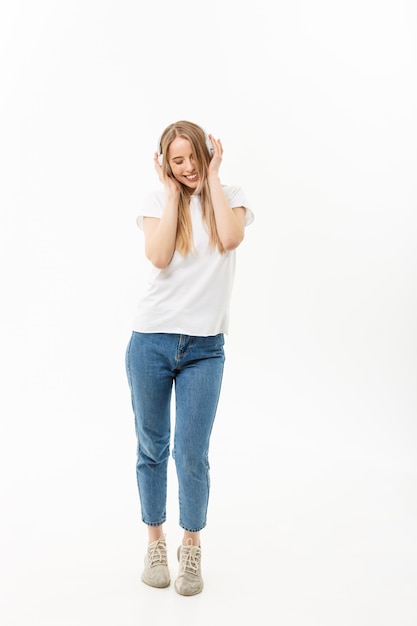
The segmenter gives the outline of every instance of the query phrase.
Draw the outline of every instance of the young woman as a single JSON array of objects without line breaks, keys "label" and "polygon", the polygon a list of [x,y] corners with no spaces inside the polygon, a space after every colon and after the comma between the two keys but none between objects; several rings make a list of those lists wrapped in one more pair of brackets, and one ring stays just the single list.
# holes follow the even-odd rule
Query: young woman
[{"label": "young woman", "polygon": [[179,523],[183,531],[182,545],[178,548],[179,571],[174,587],[180,595],[193,595],[202,591],[200,531],[205,527],[209,495],[209,442],[219,398],[224,364],[224,334],[228,332],[228,315],[235,268],[235,249],[243,242],[245,226],[252,222],[253,214],[240,187],[221,185],[219,174],[223,151],[221,141],[205,133],[201,127],[189,121],[179,121],[168,126],[162,134],[154,158],[155,170],[164,188],[147,196],[137,222],[145,236],[145,253],[151,264],[151,274],[147,290],[139,303],[126,356],[126,366],[135,417],[137,441],[137,477],[143,523],[147,524],[149,540],[142,581],[154,587],[165,587],[171,584],[163,525],[166,520],[167,474],[171,432],[171,393],[175,387],[175,428],[172,453],[177,471],[179,490]]}]

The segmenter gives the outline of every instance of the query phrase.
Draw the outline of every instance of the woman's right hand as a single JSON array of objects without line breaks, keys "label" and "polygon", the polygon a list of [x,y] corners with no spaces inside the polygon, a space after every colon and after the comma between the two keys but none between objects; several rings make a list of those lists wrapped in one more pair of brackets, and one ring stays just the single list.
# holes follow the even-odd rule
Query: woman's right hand
[{"label": "woman's right hand", "polygon": [[168,194],[176,196],[180,193],[180,184],[174,177],[168,175],[165,179],[163,174],[163,170],[159,162],[158,154],[156,151],[154,154],[154,167],[160,181],[165,187]]}]

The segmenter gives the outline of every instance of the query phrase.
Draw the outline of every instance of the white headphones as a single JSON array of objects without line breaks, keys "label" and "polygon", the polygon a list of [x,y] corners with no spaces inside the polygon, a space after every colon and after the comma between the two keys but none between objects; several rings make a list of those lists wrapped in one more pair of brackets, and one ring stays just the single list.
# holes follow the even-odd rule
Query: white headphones
[{"label": "white headphones", "polygon": [[[206,145],[208,151],[211,159],[214,151],[212,143],[208,135],[204,129],[202,129],[205,135]],[[158,141],[157,147],[158,157],[159,164],[162,165],[162,150],[161,143],[162,135],[161,135]]]}]

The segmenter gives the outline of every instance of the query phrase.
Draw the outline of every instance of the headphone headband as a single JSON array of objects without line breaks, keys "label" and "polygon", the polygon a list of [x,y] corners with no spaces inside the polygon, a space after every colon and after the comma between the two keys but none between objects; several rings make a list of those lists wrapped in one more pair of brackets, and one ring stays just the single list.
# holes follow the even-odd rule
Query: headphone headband
[{"label": "headphone headband", "polygon": [[[210,156],[210,160],[212,157],[214,152],[212,143],[207,133],[204,129],[202,129],[204,133],[205,136],[206,146]],[[159,138],[157,146],[158,158],[161,165],[162,157],[162,149],[161,144],[162,134]]]}]

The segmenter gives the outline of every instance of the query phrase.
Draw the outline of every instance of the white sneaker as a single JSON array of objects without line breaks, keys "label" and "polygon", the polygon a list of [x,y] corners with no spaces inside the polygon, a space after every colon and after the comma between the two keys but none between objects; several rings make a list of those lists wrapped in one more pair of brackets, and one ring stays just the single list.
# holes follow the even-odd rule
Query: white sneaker
[{"label": "white sneaker", "polygon": [[175,582],[175,588],[178,594],[186,596],[190,596],[200,593],[203,589],[203,582],[201,574],[201,548],[193,545],[181,545],[178,549],[177,554],[179,562],[179,571],[178,576]]},{"label": "white sneaker", "polygon": [[165,536],[162,537],[148,545],[147,552],[145,556],[145,567],[141,578],[143,582],[153,587],[162,588],[169,586],[170,582],[170,576],[167,561],[167,551],[166,547]]}]

